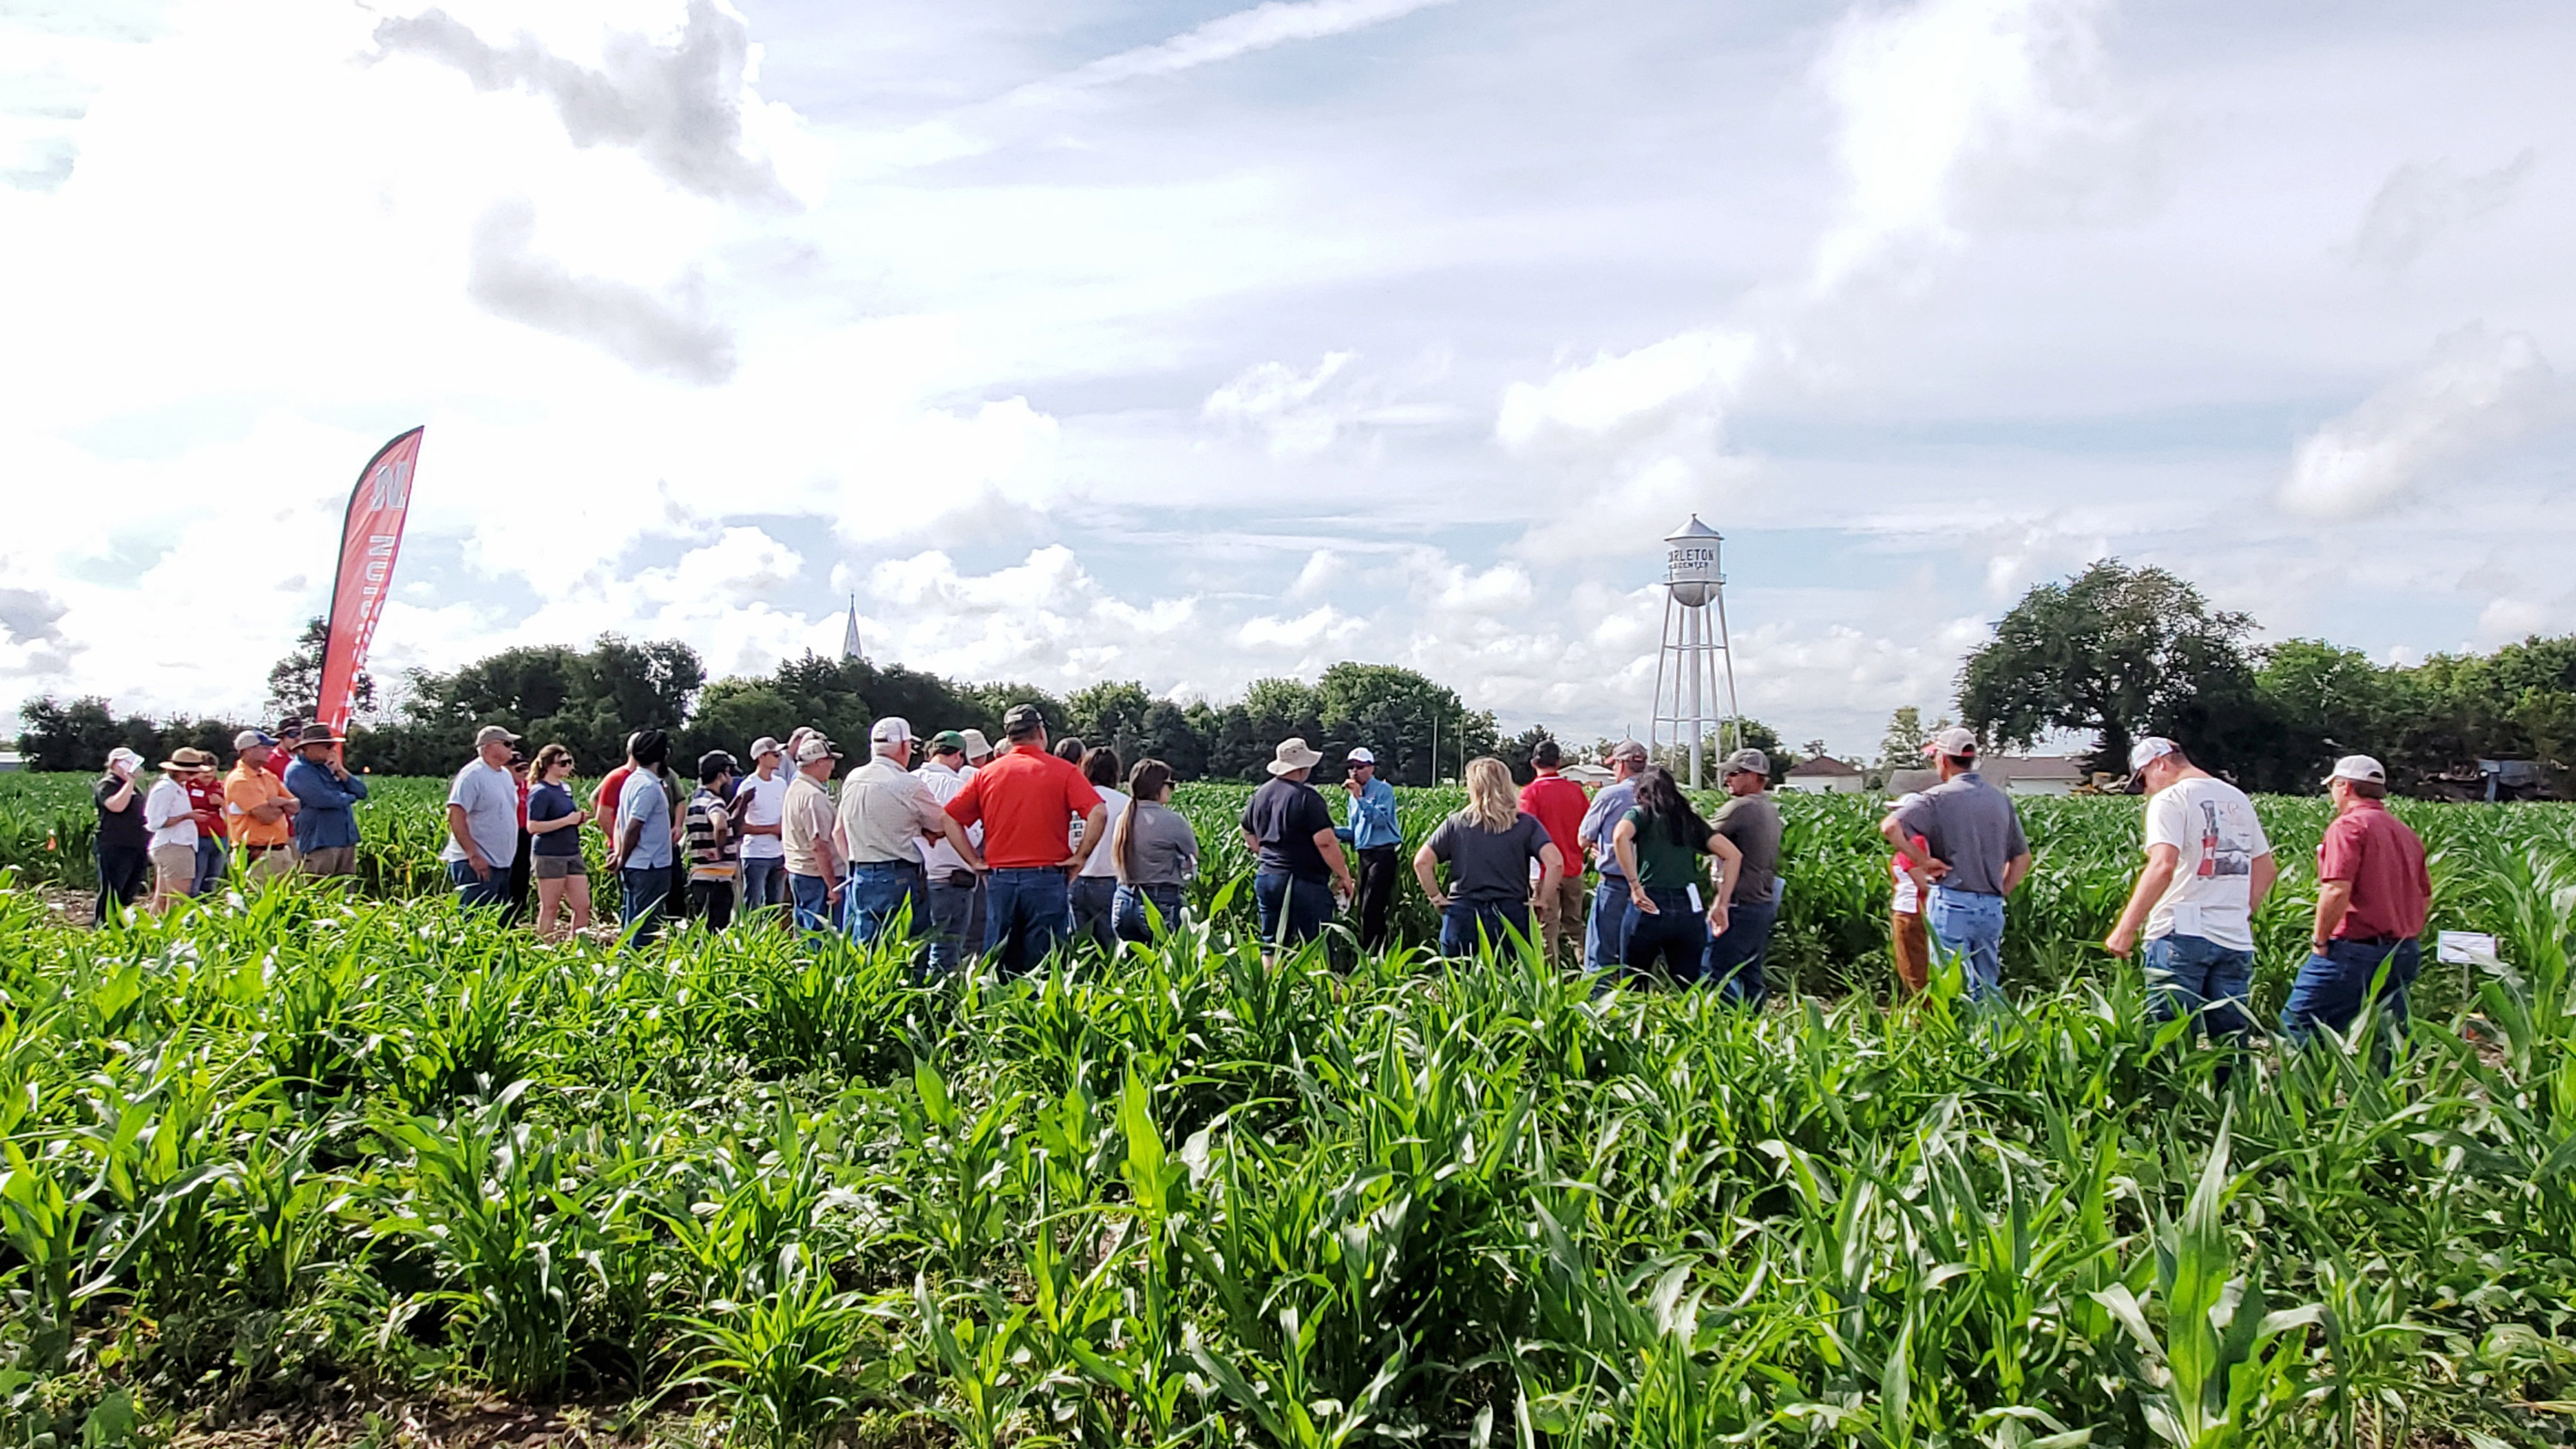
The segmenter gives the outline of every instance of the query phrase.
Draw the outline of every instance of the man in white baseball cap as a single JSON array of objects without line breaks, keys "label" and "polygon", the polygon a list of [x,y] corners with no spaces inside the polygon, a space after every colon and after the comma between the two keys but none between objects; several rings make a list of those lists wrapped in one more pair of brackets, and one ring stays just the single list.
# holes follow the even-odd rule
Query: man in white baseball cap
[{"label": "man in white baseball cap", "polygon": [[2417,834],[2386,809],[2387,779],[2383,764],[2368,755],[2348,755],[2336,761],[2326,783],[2337,812],[2318,850],[2318,896],[2312,928],[2312,952],[2294,980],[2279,1023],[2285,1039],[2303,1045],[2319,1028],[2344,1033],[2374,997],[2384,1005],[2386,1025],[2401,1037],[2407,1026],[2407,991],[2417,973],[2431,893],[2424,846]]},{"label": "man in white baseball cap", "polygon": [[752,911],[788,903],[783,838],[783,806],[789,779],[784,768],[786,749],[776,737],[763,736],[753,741],[747,752],[753,769],[736,783],[733,808],[734,830],[739,839],[743,910]]},{"label": "man in white baseball cap", "polygon": [[1388,939],[1392,904],[1398,878],[1402,837],[1393,787],[1378,776],[1377,759],[1368,746],[1357,746],[1346,752],[1346,775],[1341,785],[1346,795],[1346,824],[1335,831],[1336,839],[1351,846],[1357,858],[1355,914],[1358,918],[1358,939],[1362,951],[1382,951]]},{"label": "man in white baseball cap", "polygon": [[[1912,874],[1929,899],[1924,921],[1943,954],[1962,960],[1967,994],[1976,1000],[2000,997],[2000,949],[2006,899],[2030,871],[2032,855],[2010,797],[1984,780],[1978,770],[1979,742],[1970,730],[1954,727],[1939,731],[1923,749],[1934,760],[1942,783],[1921,793],[1915,803],[1890,813],[1879,826],[1892,849],[1913,859]],[[1914,838],[1921,837],[1929,854],[1920,854]]]},{"label": "man in white baseball cap", "polygon": [[918,936],[928,934],[931,926],[921,843],[926,838],[942,840],[958,853],[971,871],[984,865],[959,823],[950,818],[924,782],[910,771],[916,739],[906,718],[891,716],[876,721],[870,732],[872,758],[844,778],[838,820],[850,863],[848,928],[852,938],[865,946],[885,938],[900,928]]},{"label": "man in white baseball cap", "polygon": [[2160,1023],[2188,1013],[2199,1016],[2213,1043],[2232,1044],[2245,1035],[2255,955],[2251,918],[2278,875],[2272,849],[2251,803],[2239,789],[2199,768],[2176,741],[2151,735],[2134,743],[2128,763],[2148,791],[2144,827],[2146,861],[2121,916],[2103,944],[2112,955],[2127,957],[2144,934],[2143,960],[2152,1019]]},{"label": "man in white baseball cap", "polygon": [[843,753],[819,732],[803,731],[790,750],[796,771],[782,800],[782,845],[796,925],[802,930],[819,932],[833,929],[841,896],[842,858],[835,840],[838,831],[828,783]]},{"label": "man in white baseball cap", "polygon": [[[1585,931],[1585,969],[1595,975],[1616,966],[1630,901],[1629,888],[1611,843],[1612,834],[1636,803],[1636,777],[1649,763],[1645,744],[1631,739],[1614,744],[1603,760],[1615,778],[1594,797],[1578,828],[1578,845],[1591,851],[1600,874]],[[1580,876],[1580,851],[1564,863],[1568,876]]]}]

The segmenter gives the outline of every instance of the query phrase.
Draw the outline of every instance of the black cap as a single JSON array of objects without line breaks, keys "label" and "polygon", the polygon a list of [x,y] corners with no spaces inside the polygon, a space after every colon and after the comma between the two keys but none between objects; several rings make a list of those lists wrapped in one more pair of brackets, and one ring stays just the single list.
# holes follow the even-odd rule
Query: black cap
[{"label": "black cap", "polygon": [[698,764],[698,775],[701,782],[711,782],[725,773],[738,771],[737,763],[727,751],[717,750],[703,754]]},{"label": "black cap", "polygon": [[1002,723],[1006,733],[1016,735],[1044,727],[1044,719],[1036,705],[1029,703],[1020,703],[1012,706],[1005,712]]}]

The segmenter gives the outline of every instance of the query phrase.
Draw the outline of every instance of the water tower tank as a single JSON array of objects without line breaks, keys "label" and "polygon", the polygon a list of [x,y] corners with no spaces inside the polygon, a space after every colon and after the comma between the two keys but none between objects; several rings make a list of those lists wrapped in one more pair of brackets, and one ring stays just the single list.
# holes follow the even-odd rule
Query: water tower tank
[{"label": "water tower tank", "polygon": [[1693,514],[1684,527],[1668,537],[1667,582],[1674,600],[1687,607],[1702,607],[1715,595],[1720,580],[1719,555],[1720,535]]}]

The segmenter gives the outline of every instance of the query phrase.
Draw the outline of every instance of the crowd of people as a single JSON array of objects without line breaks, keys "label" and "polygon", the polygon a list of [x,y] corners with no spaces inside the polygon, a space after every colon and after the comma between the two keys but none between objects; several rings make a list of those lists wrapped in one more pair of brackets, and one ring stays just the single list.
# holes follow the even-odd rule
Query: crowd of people
[{"label": "crowd of people", "polygon": [[[875,721],[861,762],[812,728],[697,761],[693,783],[674,774],[667,734],[644,729],[584,805],[570,784],[580,765],[561,743],[527,754],[511,729],[487,724],[447,791],[444,863],[458,899],[470,909],[515,909],[533,890],[535,930],[548,937],[589,929],[594,905],[582,829],[600,830],[622,938],[640,946],[676,914],[723,931],[745,910],[871,943],[908,932],[932,973],[990,958],[1004,974],[1025,974],[1069,942],[1147,941],[1182,920],[1201,854],[1194,827],[1172,807],[1169,765],[1051,737],[1039,709],[1023,703],[1005,713],[999,749],[975,728],[918,736],[900,716]],[[1720,764],[1724,803],[1708,817],[1637,741],[1612,747],[1597,794],[1564,775],[1560,746],[1541,741],[1525,786],[1490,756],[1466,765],[1467,804],[1428,832],[1409,861],[1419,888],[1440,914],[1439,950],[1458,957],[1521,938],[1561,967],[1704,986],[1748,1007],[1764,1000],[1767,947],[1789,884],[1767,756],[1739,749]],[[357,873],[355,805],[368,794],[328,727],[298,724],[287,741],[246,729],[229,770],[204,751],[177,749],[148,782],[143,758],[119,748],[95,787],[100,921],[125,904],[162,912],[236,871],[252,880],[293,872],[334,880]],[[2158,1019],[2194,1013],[2221,1042],[2244,1035],[2254,962],[2253,917],[2278,873],[2250,800],[2166,738],[2138,741],[2129,763],[2145,790],[2145,863],[2105,950],[2141,957]],[[1919,995],[1947,962],[1973,1002],[2000,995],[2006,905],[2034,859],[2013,799],[1981,776],[1976,735],[1952,727],[1924,745],[1940,783],[1894,802],[1879,826],[1891,853],[1890,952],[1902,992]],[[2279,1027],[2293,1041],[2348,1026],[2373,999],[2401,1030],[2431,896],[2422,841],[2385,808],[2386,772],[2373,758],[2340,759],[2327,784],[2337,812],[2320,848],[2312,949],[2292,985]],[[1388,945],[1404,837],[1394,794],[1366,746],[1346,753],[1340,819],[1310,777],[1326,756],[1297,737],[1282,742],[1239,818],[1265,952],[1307,944],[1344,913],[1363,952]]]}]

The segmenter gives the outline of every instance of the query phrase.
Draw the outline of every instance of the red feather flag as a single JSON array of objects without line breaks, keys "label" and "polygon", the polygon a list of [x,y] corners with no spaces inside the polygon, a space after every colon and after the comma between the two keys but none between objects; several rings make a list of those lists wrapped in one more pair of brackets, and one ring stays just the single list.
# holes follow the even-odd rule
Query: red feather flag
[{"label": "red feather flag", "polygon": [[323,658],[316,721],[344,735],[353,707],[353,692],[384,605],[398,553],[424,428],[415,428],[386,443],[363,469],[348,504]]}]

